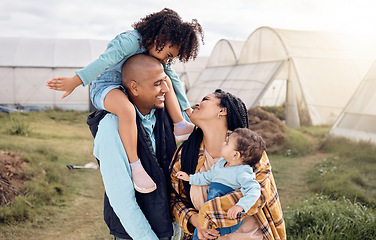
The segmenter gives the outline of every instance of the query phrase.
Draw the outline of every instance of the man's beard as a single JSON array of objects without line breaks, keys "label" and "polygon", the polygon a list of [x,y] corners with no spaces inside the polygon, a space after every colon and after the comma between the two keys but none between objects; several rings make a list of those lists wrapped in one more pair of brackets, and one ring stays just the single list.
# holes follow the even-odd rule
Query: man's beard
[{"label": "man's beard", "polygon": [[165,105],[164,103],[163,106],[159,106],[155,105],[152,107],[155,109],[162,109],[166,106]]}]

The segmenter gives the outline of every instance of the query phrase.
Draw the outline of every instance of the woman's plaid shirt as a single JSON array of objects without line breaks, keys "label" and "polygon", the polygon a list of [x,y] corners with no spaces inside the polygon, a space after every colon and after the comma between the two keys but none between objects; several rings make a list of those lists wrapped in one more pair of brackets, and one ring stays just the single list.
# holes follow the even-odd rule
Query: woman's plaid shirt
[{"label": "woman's plaid shirt", "polygon": [[[246,213],[236,219],[231,219],[227,217],[227,210],[232,206],[243,196],[240,190],[235,191],[222,197],[214,199],[205,203],[200,210],[199,218],[198,218],[200,225],[206,228],[213,228],[233,226],[240,221],[247,215],[254,215],[259,223],[265,239],[269,240],[286,239],[285,223],[283,217],[282,211],[277,190],[268,157],[265,151],[259,163],[255,165],[254,170],[256,174],[256,180],[260,183],[261,189],[261,196],[253,207]],[[188,207],[187,198],[181,181],[174,176],[181,169],[180,160],[180,152],[177,152],[179,160],[175,162],[171,173],[172,185],[175,191],[181,194],[182,199],[179,199],[173,192],[171,202],[172,212],[175,219],[182,227],[185,234],[183,239],[191,239],[194,228],[188,221],[190,217],[198,211],[192,207]],[[200,147],[199,157],[196,172],[201,168],[205,160],[203,142]]]}]

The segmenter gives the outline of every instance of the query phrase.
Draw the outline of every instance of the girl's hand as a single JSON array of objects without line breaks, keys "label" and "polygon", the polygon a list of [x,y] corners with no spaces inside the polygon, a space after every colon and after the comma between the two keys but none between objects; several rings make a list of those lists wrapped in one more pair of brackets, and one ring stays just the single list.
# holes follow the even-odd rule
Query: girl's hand
[{"label": "girl's hand", "polygon": [[189,181],[190,179],[189,175],[186,173],[182,171],[180,171],[176,173],[176,177],[179,179],[186,181]]},{"label": "girl's hand", "polygon": [[185,111],[188,116],[189,117],[190,117],[193,110],[192,108],[189,108],[185,110]]},{"label": "girl's hand", "polygon": [[82,84],[82,81],[77,74],[73,77],[65,77],[55,78],[47,82],[46,86],[50,89],[60,91],[65,91],[61,98],[62,99],[71,94],[74,89],[81,84]]},{"label": "girl's hand", "polygon": [[232,219],[236,219],[238,213],[242,212],[244,209],[241,207],[237,205],[232,206],[229,210],[228,209],[227,216]]}]

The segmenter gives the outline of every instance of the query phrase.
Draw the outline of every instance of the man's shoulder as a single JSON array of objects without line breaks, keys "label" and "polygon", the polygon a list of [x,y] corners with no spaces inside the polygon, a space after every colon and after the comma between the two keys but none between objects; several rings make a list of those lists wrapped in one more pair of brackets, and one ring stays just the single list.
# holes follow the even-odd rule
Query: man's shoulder
[{"label": "man's shoulder", "polygon": [[113,114],[108,112],[99,122],[98,127],[98,131],[105,132],[115,129],[117,130],[118,128],[118,119],[117,115]]}]

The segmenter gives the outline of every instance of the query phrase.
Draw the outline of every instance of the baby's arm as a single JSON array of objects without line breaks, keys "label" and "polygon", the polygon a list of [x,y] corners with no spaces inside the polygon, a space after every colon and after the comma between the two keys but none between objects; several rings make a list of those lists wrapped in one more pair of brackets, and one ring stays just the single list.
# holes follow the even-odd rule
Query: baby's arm
[{"label": "baby's arm", "polygon": [[63,99],[64,98],[70,94],[72,93],[75,88],[83,83],[81,79],[78,75],[76,75],[72,77],[63,77],[55,78],[47,82],[46,86],[50,89],[60,91],[65,91],[61,98]]},{"label": "baby's arm", "polygon": [[[190,181],[188,182],[192,185],[197,185],[201,186],[208,185],[211,183],[212,177],[212,169],[205,172],[188,175],[188,174],[182,171],[177,172],[176,175],[177,178],[186,181]],[[215,166],[214,164],[213,167]]]},{"label": "baby's arm", "polygon": [[178,171],[176,174],[176,176],[177,178],[185,181],[189,181],[190,179],[189,175],[186,173],[182,171]]},{"label": "baby's arm", "polygon": [[237,174],[237,180],[239,183],[241,187],[240,189],[243,195],[236,204],[237,206],[241,206],[244,210],[246,212],[256,203],[259,198],[261,193],[261,189],[260,185],[255,179],[255,172],[254,174],[252,168],[247,166],[247,167]]}]

